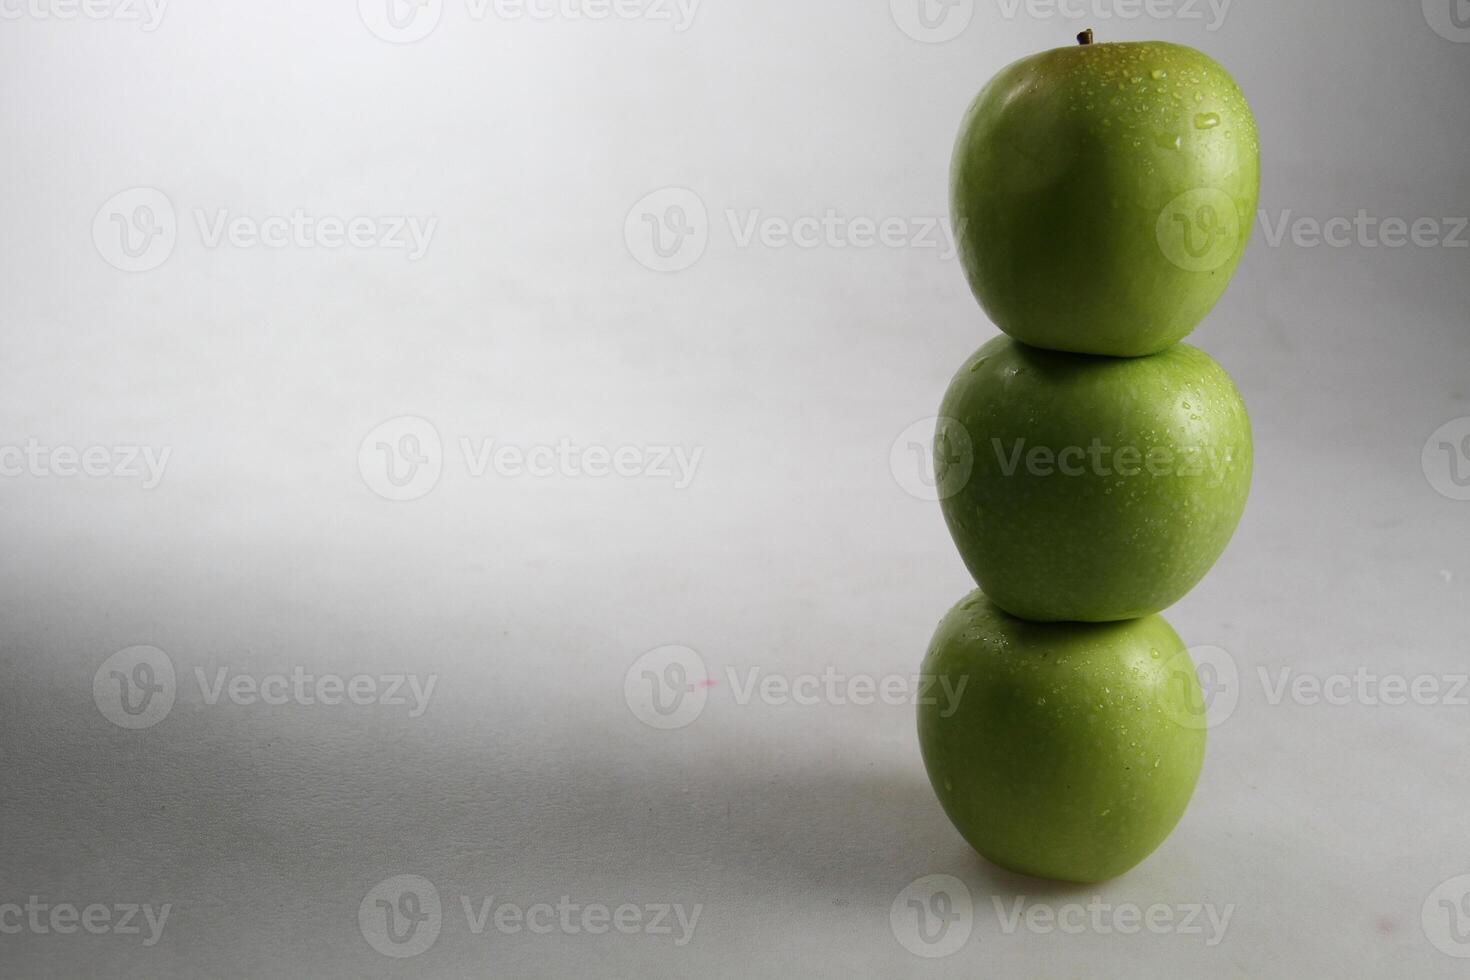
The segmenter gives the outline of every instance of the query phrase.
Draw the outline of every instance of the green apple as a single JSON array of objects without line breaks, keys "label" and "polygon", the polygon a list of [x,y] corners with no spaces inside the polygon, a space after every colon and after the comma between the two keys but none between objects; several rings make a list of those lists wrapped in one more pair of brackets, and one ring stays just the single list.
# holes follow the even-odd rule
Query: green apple
[{"label": "green apple", "polygon": [[967,841],[989,861],[1018,873],[1077,882],[1098,882],[1122,874],[1151,854],[1176,826],[1194,790],[1205,752],[1204,703],[1191,659],[1173,628],[1160,616],[1109,624],[1038,624],[1009,617],[977,590],[946,614],[931,642],[922,673],[938,689],[959,691],[958,700],[923,699],[918,710],[919,741],[929,777],[947,815]]},{"label": "green apple", "polygon": [[1078,44],[1034,55],[1003,69],[977,96],[963,122],[952,165],[952,216],[966,273],[977,298],[997,327],[1023,342],[1055,350],[1122,356],[1146,355],[1164,349],[1189,334],[1219,300],[1244,251],[1259,200],[1259,150],[1256,126],[1242,91],[1223,68],[1200,51],[1167,42]]},{"label": "green apple", "polygon": [[1205,353],[1183,343],[1151,356],[1122,359],[1040,350],[1000,335],[980,348],[957,373],[942,402],[935,442],[935,460],[943,514],[965,564],[989,597],[1009,613],[1031,620],[1100,622],[1136,618],[1167,608],[1197,584],[1224,550],[1243,512],[1254,462],[1251,429],[1245,406],[1229,375]]}]

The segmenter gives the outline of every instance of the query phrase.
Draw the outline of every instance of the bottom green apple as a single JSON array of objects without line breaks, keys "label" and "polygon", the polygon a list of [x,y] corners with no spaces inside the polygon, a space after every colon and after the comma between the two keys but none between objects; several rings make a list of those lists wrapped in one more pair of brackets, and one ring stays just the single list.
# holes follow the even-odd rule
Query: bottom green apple
[{"label": "bottom green apple", "polygon": [[928,774],[947,815],[969,843],[989,861],[1018,873],[1077,882],[1097,882],[1118,876],[1141,862],[1163,842],[1181,818],[1196,785],[1205,752],[1204,704],[1194,666],[1179,637],[1161,616],[1104,624],[1034,623],[1010,617],[977,590],[952,609],[940,624],[925,659],[923,674],[946,690],[961,692],[956,703],[943,698],[919,707],[919,739]]}]

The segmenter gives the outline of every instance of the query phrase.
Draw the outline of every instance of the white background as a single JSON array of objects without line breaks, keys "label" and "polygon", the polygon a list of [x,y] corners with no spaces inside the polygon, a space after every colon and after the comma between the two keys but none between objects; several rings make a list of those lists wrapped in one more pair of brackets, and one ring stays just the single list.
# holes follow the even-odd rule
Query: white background
[{"label": "white background", "polygon": [[[1470,947],[1470,903],[1452,917],[1469,873],[1470,705],[1272,702],[1259,672],[1450,678],[1469,670],[1470,511],[1431,432],[1470,413],[1470,249],[1255,239],[1225,300],[1191,338],[1233,373],[1255,418],[1257,480],[1243,525],[1214,572],[1167,616],[1188,643],[1225,650],[1238,706],[1213,731],[1199,791],[1175,834],[1140,868],[1102,887],[1061,886],[1005,874],[977,859],[943,817],[922,772],[911,705],[737,703],[728,674],[908,676],[941,615],[972,586],[916,473],[889,462],[896,440],[935,409],[952,371],[993,332],[944,248],[741,245],[728,216],[900,218],[915,228],[946,211],[949,148],[965,104],[1000,66],[1095,26],[1101,41],[1158,37],[1201,47],[1232,70],[1257,110],[1268,219],[1466,216],[1469,44],[1443,3],[1304,2],[1162,7],[1195,15],[1119,20],[1106,0],[1077,5],[1086,21],[992,0],[961,3],[927,36],[902,0],[705,0],[691,19],[476,16],[463,0],[426,4],[399,45],[375,3],[176,3],[155,26],[6,0],[0,25],[0,444],[168,449],[162,482],[24,472],[0,479],[0,902],[172,905],[159,942],[135,935],[0,934],[0,974],[27,976],[1463,976]],[[674,446],[703,452],[693,479],[469,473],[459,439],[527,445]],[[274,673],[437,677],[427,712],[403,706],[209,703],[195,678],[222,668],[260,680]],[[199,223],[294,213],[437,219],[427,250],[211,245]],[[459,900],[702,907],[693,936],[471,931]],[[1006,931],[993,902],[1065,906],[1107,904],[1233,907],[1225,936]],[[672,644],[694,650],[714,681],[699,715],[673,731],[646,726],[625,699],[625,676],[643,654]],[[443,903],[437,939],[413,959],[380,955],[358,927],[358,908],[380,882],[407,873],[429,879]],[[115,726],[93,700],[94,676],[113,653],[156,646],[176,669],[175,704],[150,728]],[[442,440],[438,485],[414,501],[390,502],[358,449],[377,425],[405,415],[427,419]],[[916,956],[889,915],[911,882],[949,874],[971,895],[970,936],[945,958]],[[642,215],[667,216],[668,187],[694,192],[697,262],[658,273]],[[135,187],[166,197],[143,271],[126,272],[113,215],[137,217]]]}]

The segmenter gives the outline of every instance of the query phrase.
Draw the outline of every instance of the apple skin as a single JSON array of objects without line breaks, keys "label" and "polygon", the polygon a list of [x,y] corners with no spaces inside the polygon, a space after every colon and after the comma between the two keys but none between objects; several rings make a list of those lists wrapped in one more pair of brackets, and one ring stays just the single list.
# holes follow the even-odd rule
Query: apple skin
[{"label": "apple skin", "polygon": [[1204,704],[1194,666],[1180,638],[1161,616],[1110,624],[1037,624],[1009,617],[976,590],[942,619],[923,664],[923,674],[934,689],[960,692],[953,704],[941,697],[918,707],[919,740],[929,778],[948,817],[971,846],[992,863],[1019,873],[1074,882],[1098,882],[1118,876],[1147,858],[1174,829],[1192,796],[1205,755]]},{"label": "apple skin", "polygon": [[1186,337],[1217,303],[1243,254],[1256,216],[1260,173],[1258,133],[1249,107],[1238,85],[1220,65],[1194,48],[1159,42],[1075,45],[1030,56],[1003,69],[978,95],[964,119],[951,166],[951,208],[964,268],[976,298],[999,329],[1026,343],[1055,350],[1128,357],[1155,353]]},{"label": "apple skin", "polygon": [[[1223,552],[1243,514],[1254,460],[1251,427],[1243,401],[1227,373],[1205,353],[1184,343],[1147,357],[1121,359],[1039,350],[1000,335],[980,348],[957,373],[942,402],[935,441],[935,465],[944,517],[965,565],[992,601],[1015,616],[1037,621],[1104,622],[1142,617],[1167,608],[1195,587]],[[1054,466],[1046,467],[1045,451],[1054,454]],[[1092,455],[1094,444],[1111,452]]]}]

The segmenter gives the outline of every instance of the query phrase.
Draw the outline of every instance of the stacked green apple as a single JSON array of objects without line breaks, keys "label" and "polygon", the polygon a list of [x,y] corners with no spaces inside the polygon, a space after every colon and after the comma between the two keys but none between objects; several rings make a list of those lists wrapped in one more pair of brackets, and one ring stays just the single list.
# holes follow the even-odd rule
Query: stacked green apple
[{"label": "stacked green apple", "polygon": [[952,208],[964,267],[978,301],[1004,334],[981,347],[956,374],[942,404],[934,451],[945,519],[966,565],[980,587],[946,614],[931,644],[923,672],[946,679],[960,699],[920,707],[919,735],[927,770],[946,813],[973,847],[994,863],[1021,873],[1086,883],[1111,878],[1137,865],[1169,835],[1187,807],[1201,769],[1205,745],[1204,700],[1185,644],[1158,613],[1189,592],[1221,555],[1242,515],[1252,473],[1252,438],[1243,400],[1227,373],[1202,350],[1180,343],[1219,300],[1243,253],[1258,199],[1259,155],[1256,127],[1239,87],[1219,64],[1192,48],[1158,42],[1094,44],[1089,31],[1073,46],[1034,55],[1003,70],[982,90],[965,117],[952,168]]}]

